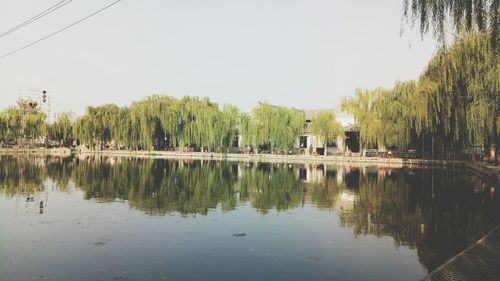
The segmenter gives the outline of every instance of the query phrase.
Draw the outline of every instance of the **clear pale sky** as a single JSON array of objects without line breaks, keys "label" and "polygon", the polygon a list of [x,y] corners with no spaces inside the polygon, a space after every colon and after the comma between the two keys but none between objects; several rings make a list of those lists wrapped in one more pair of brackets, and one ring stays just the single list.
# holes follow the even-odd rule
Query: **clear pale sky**
[{"label": "clear pale sky", "polygon": [[[119,105],[128,105],[133,101],[155,94],[164,94],[179,97],[186,95],[208,97],[219,104],[230,103],[247,112],[260,101],[267,101],[273,104],[308,109],[336,107],[344,96],[353,94],[355,88],[392,87],[397,80],[417,79],[436,49],[436,42],[428,35],[422,41],[418,31],[407,28],[400,38],[402,7],[402,0],[352,1],[312,0],[124,0],[111,8],[45,41],[0,61],[0,109],[14,104],[22,89],[45,89],[49,91],[53,112],[71,111],[77,115],[82,114],[86,106],[113,102]],[[75,0],[63,8],[22,29],[0,39],[0,55],[40,38],[104,6],[114,0]],[[0,5],[0,34],[58,2],[58,0],[1,0]]]}]

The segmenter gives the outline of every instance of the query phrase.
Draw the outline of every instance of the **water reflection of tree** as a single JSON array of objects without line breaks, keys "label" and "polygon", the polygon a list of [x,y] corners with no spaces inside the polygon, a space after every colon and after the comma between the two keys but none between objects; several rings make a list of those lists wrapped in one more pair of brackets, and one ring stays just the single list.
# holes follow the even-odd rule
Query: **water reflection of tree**
[{"label": "water reflection of tree", "polygon": [[500,223],[500,219],[494,215],[500,213],[500,203],[498,197],[491,197],[488,190],[474,194],[469,178],[461,172],[449,170],[440,170],[421,169],[408,171],[400,170],[387,173],[383,169],[375,173],[363,173],[360,177],[359,195],[354,205],[352,212],[342,212],[341,217],[341,225],[353,228],[355,235],[372,234],[378,236],[390,236],[394,238],[396,246],[408,246],[417,249],[421,262],[428,270],[432,270],[454,255],[481,237],[496,224]]},{"label": "water reflection of tree", "polygon": [[308,188],[308,193],[310,193],[311,199],[316,206],[321,209],[334,210],[337,205],[339,198],[341,194],[345,189],[345,184],[342,182],[339,183],[337,180],[336,173],[332,173],[332,176],[329,176],[330,172],[334,172],[331,170],[327,170],[326,174],[327,176],[320,182],[315,183],[311,184]]},{"label": "water reflection of tree", "polygon": [[373,234],[377,236],[388,235],[393,236],[397,245],[405,245],[414,246],[415,239],[410,236],[417,232],[414,227],[419,226],[421,222],[420,217],[421,212],[418,206],[414,206],[410,199],[408,181],[406,177],[387,177],[381,180],[376,173],[365,173],[360,179],[358,198],[354,204],[353,212],[345,213],[341,217],[341,225],[353,227],[355,235],[366,234]]},{"label": "water reflection of tree", "polygon": [[240,193],[240,200],[246,201],[250,201],[253,207],[266,214],[271,208],[280,211],[295,207],[302,203],[304,199],[304,184],[296,178],[292,170],[289,170],[288,166],[279,164],[270,164],[265,163],[254,165],[244,169],[239,183]]},{"label": "water reflection of tree", "polygon": [[71,172],[73,168],[75,160],[71,157],[49,157],[51,156],[45,158],[45,167],[43,167],[46,171],[47,176],[54,181],[56,189],[62,191],[68,191],[69,187],[69,184],[71,180]]},{"label": "water reflection of tree", "polygon": [[183,164],[176,162],[154,161],[151,166],[150,179],[140,183],[135,188],[131,188],[129,194],[129,199],[131,206],[149,212],[156,210],[160,213],[164,213],[176,211],[182,214],[195,213],[206,214],[209,209],[215,209],[220,202],[222,210],[233,210],[236,205],[236,199],[233,195],[233,188],[235,179],[231,175],[231,164],[226,162],[219,163],[215,162],[196,162]]},{"label": "water reflection of tree", "polygon": [[[415,189],[422,188],[426,192],[420,192],[419,200],[427,202],[423,206],[424,223],[426,227],[423,238],[417,245],[420,257],[426,264],[429,269],[433,269],[440,265],[452,255],[456,254],[479,239],[500,222],[498,215],[500,211],[500,201],[498,196],[492,197],[488,188],[476,194],[470,181],[471,175],[465,177],[461,172],[442,170],[432,170],[430,171],[422,171],[415,180]],[[446,255],[443,253],[451,253]]]},{"label": "water reflection of tree", "polygon": [[45,181],[46,175],[45,167],[43,158],[37,158],[18,156],[1,156],[0,159],[1,164],[0,167],[0,192],[5,194],[10,197],[20,194],[21,195],[25,195],[37,192],[43,191],[44,187],[43,182]]},{"label": "water reflection of tree", "polygon": [[[0,192],[9,196],[43,191],[45,179],[52,179],[59,190],[66,191],[72,182],[84,192],[85,199],[106,202],[118,200],[127,202],[131,207],[153,215],[177,212],[183,215],[192,214],[207,214],[209,210],[219,207],[225,211],[233,210],[241,203],[248,202],[263,215],[274,209],[280,211],[311,204],[322,209],[334,210],[339,214],[341,226],[352,228],[355,235],[389,236],[394,238],[395,245],[416,248],[421,262],[430,271],[481,237],[496,224],[500,223],[500,197],[490,192],[489,185],[484,185],[478,177],[466,174],[462,171],[423,169],[393,169],[369,167],[327,167],[320,165],[315,167],[298,165],[241,163],[208,161],[172,161],[151,159],[95,157],[83,158],[27,157],[1,156],[0,161]],[[311,173],[318,172],[317,175],[302,179],[299,171],[305,169]]]},{"label": "water reflection of tree", "polygon": [[307,183],[300,180],[294,171],[296,167],[280,164],[255,164],[245,165],[233,162],[199,161],[171,161],[133,158],[129,159],[92,156],[84,158],[60,157],[51,157],[41,158],[33,157],[23,158],[5,157],[0,160],[2,164],[0,174],[3,181],[3,192],[13,195],[21,191],[18,186],[30,187],[30,191],[40,191],[45,188],[43,184],[47,178],[53,180],[58,190],[67,191],[71,182],[84,192],[84,199],[100,202],[127,201],[130,206],[151,214],[163,214],[171,212],[178,212],[182,214],[206,214],[209,209],[215,209],[219,204],[222,210],[227,211],[235,209],[239,203],[248,202],[262,213],[266,213],[272,209],[282,211],[313,201],[318,207],[332,209],[339,192],[334,178],[314,183]]},{"label": "water reflection of tree", "polygon": [[234,178],[231,174],[231,164],[226,162],[185,162],[163,161],[147,159],[131,159],[124,161],[117,160],[109,161],[113,158],[103,158],[91,161],[82,161],[73,169],[73,178],[77,186],[85,192],[86,199],[93,199],[101,201],[127,200],[131,206],[151,214],[163,214],[176,211],[182,214],[198,213],[206,214],[208,209],[216,208],[220,202],[222,210],[233,210],[236,205],[236,200],[233,194]]}]

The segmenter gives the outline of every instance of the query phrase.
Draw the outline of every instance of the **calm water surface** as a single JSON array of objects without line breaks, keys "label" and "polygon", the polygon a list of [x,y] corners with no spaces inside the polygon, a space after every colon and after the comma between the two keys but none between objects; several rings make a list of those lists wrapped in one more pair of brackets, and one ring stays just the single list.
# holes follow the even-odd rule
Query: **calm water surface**
[{"label": "calm water surface", "polygon": [[0,280],[288,280],[417,280],[474,242],[500,222],[500,195],[492,190],[490,183],[464,171],[429,169],[412,169],[343,165],[304,165],[113,158],[73,158],[0,156]]}]

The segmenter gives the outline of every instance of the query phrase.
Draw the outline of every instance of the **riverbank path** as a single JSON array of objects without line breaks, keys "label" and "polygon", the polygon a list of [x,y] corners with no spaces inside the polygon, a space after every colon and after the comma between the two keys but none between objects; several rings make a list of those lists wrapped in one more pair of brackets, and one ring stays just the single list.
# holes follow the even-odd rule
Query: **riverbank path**
[{"label": "riverbank path", "polygon": [[439,267],[421,280],[428,281],[445,281],[471,280],[473,281],[500,280],[500,225],[498,225],[485,236],[474,244]]}]

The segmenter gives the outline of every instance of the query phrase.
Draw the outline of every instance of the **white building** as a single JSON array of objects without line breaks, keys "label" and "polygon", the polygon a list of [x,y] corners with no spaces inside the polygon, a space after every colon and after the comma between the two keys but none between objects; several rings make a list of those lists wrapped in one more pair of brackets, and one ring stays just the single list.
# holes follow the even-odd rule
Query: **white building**
[{"label": "white building", "polygon": [[327,144],[327,155],[343,154],[348,149],[355,153],[359,151],[359,130],[355,124],[355,120],[353,116],[342,111],[338,105],[335,109],[313,110],[304,110],[306,117],[305,123],[306,123],[304,131],[298,138],[294,148],[298,150],[299,154],[308,154],[315,151],[322,156],[326,145],[321,140],[321,138],[311,133],[309,129],[309,126],[314,116],[320,112],[329,111],[333,113],[338,121],[344,128],[345,136],[340,136],[334,141]]},{"label": "white building", "polygon": [[[340,136],[335,140],[327,144],[327,155],[339,155],[344,153],[348,149],[355,153],[359,152],[359,129],[355,124],[355,120],[353,116],[341,110],[340,105],[332,109],[316,110],[302,110],[305,114],[305,121],[304,132],[298,136],[292,151],[295,154],[310,154],[315,151],[318,155],[323,155],[325,147],[320,137],[315,135],[310,132],[309,126],[314,116],[320,112],[327,111],[333,112],[337,120],[344,128],[345,136]],[[238,134],[231,149],[235,152],[244,148],[243,141],[244,136]]]}]

